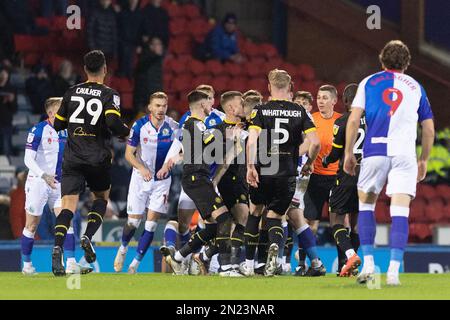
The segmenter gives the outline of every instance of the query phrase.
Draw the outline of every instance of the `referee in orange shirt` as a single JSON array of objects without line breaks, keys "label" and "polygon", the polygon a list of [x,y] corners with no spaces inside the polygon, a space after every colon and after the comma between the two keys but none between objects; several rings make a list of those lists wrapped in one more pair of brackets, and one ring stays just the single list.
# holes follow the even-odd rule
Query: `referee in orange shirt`
[{"label": "referee in orange shirt", "polygon": [[324,204],[329,201],[330,191],[334,185],[336,180],[336,176],[339,166],[339,162],[336,162],[324,168],[322,164],[322,158],[328,155],[332,149],[334,121],[342,115],[334,111],[334,107],[337,102],[337,91],[335,87],[331,85],[324,85],[319,88],[317,96],[317,103],[319,111],[312,114],[313,119],[317,129],[317,133],[320,139],[321,145],[320,152],[314,164],[314,170],[310,177],[310,180],[304,197],[305,209],[304,214],[314,232],[317,232],[319,221],[320,221]]}]

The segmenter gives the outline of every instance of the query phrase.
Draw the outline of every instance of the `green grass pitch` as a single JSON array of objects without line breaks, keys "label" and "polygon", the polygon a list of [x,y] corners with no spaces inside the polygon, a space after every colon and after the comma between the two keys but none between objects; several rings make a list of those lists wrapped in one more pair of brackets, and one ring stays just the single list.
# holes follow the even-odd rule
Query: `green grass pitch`
[{"label": "green grass pitch", "polygon": [[0,299],[163,299],[179,300],[192,299],[216,299],[220,300],[233,299],[259,299],[263,300],[282,299],[419,299],[450,299],[450,274],[401,274],[402,287],[387,287],[385,283],[385,275],[381,275],[381,288],[369,290],[366,286],[355,284],[355,278],[338,278],[334,275],[330,275],[320,278],[301,278],[290,276],[282,276],[271,278],[258,277],[250,278],[222,278],[218,276],[175,276],[168,274],[140,274],[136,275],[118,274],[92,274],[80,276],[80,289],[69,290],[67,286],[68,278],[56,278],[51,274],[44,273],[31,277],[24,276],[20,273],[0,273]]}]

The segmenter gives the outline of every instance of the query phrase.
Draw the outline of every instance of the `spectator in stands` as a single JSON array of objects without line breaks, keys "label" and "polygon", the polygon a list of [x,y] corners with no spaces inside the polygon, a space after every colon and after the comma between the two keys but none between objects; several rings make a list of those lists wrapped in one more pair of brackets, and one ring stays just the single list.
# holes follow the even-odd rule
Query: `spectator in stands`
[{"label": "spectator in stands", "polygon": [[10,85],[9,78],[9,73],[7,69],[3,67],[0,67],[0,132],[2,137],[0,141],[1,145],[0,154],[12,155],[12,150],[11,139],[13,132],[13,128],[12,121],[14,113],[17,111],[17,107],[16,90]]},{"label": "spectator in stands", "polygon": [[223,20],[222,24],[215,27],[207,36],[204,44],[206,59],[210,58],[225,61],[231,61],[237,63],[241,63],[245,60],[239,52],[237,37],[237,19],[235,14],[231,13],[227,13]]},{"label": "spectator in stands", "polygon": [[164,51],[164,46],[161,40],[155,37],[145,45],[139,57],[138,64],[136,70],[135,80],[134,103],[135,111],[141,111],[147,105],[151,94],[158,91],[162,91],[162,67]]},{"label": "spectator in stands", "polygon": [[143,42],[147,42],[156,37],[162,40],[165,47],[168,47],[169,41],[169,16],[166,10],[160,6],[164,0],[152,0],[144,9],[143,16],[144,14],[144,31]]},{"label": "spectator in stands", "polygon": [[9,211],[11,230],[13,234],[13,238],[16,239],[21,238],[23,229],[25,226],[26,219],[25,210],[25,184],[27,177],[28,172],[19,170],[16,172],[17,184],[10,192],[10,211]]},{"label": "spectator in stands", "polygon": [[62,97],[68,88],[80,82],[81,77],[74,72],[72,63],[68,60],[63,60],[60,65],[58,73],[53,77],[52,82],[54,91],[53,96]]},{"label": "spectator in stands", "polygon": [[26,92],[31,102],[32,108],[34,114],[44,114],[44,106],[46,99],[52,96],[53,90],[51,81],[46,66],[40,64],[33,67],[33,73],[31,77],[26,81]]},{"label": "spectator in stands", "polygon": [[118,42],[116,14],[111,4],[111,0],[99,0],[100,6],[94,9],[94,10],[91,14],[87,24],[87,38],[89,50],[102,50],[108,60],[114,59],[117,53]]},{"label": "spectator in stands", "polygon": [[62,16],[66,15],[66,11],[69,4],[68,5],[68,0],[41,0],[41,8],[42,16],[45,17],[49,18],[55,16],[53,15]]},{"label": "spectator in stands", "polygon": [[0,1],[0,11],[2,11],[8,20],[12,27],[14,33],[20,34],[43,35],[49,31],[45,28],[39,27],[35,24],[30,5],[28,0],[15,0],[13,1]]},{"label": "spectator in stands", "polygon": [[11,230],[11,228],[9,216],[10,200],[8,196],[6,195],[1,194],[0,197],[0,240],[14,240]]},{"label": "spectator in stands", "polygon": [[119,52],[119,65],[118,76],[125,76],[131,79],[133,68],[133,63],[134,55],[137,47],[140,43],[143,25],[143,14],[142,9],[139,8],[139,0],[129,0],[127,2],[118,14]]}]

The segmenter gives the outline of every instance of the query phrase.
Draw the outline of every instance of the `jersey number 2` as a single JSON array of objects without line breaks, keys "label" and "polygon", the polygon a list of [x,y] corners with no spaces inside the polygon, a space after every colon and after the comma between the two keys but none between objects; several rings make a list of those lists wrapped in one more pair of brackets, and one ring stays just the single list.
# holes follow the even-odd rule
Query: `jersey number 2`
[{"label": "jersey number 2", "polygon": [[356,154],[362,154],[363,151],[362,146],[365,136],[365,132],[363,128],[359,128],[358,131],[358,137],[356,142],[354,146],[353,153]]},{"label": "jersey number 2", "polygon": [[[94,98],[89,100],[86,105],[84,98],[76,96],[72,96],[71,101],[79,103],[77,108],[70,117],[69,122],[71,123],[84,124],[85,122],[84,118],[79,118],[79,116],[82,111],[86,106],[87,113],[92,116],[90,124],[94,126],[99,119],[103,109],[102,102],[98,99]],[[95,109],[92,108],[96,105]]]}]

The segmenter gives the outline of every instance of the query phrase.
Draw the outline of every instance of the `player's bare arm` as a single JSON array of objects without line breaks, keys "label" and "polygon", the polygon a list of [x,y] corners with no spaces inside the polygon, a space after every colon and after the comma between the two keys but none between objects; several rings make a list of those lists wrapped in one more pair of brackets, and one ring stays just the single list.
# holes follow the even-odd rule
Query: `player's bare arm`
[{"label": "player's bare arm", "polygon": [[344,171],[348,174],[353,176],[356,174],[355,170],[357,162],[353,150],[356,141],[357,133],[364,110],[365,109],[359,108],[352,108],[352,112],[351,112],[347,123],[346,134],[346,139],[344,167]]},{"label": "player's bare arm", "polygon": [[427,170],[427,162],[429,158],[431,150],[433,146],[435,134],[434,122],[433,119],[428,119],[421,122],[422,130],[422,134],[421,138],[422,150],[418,160],[418,176],[417,181],[420,182],[425,178]]},{"label": "player's bare arm", "polygon": [[250,126],[249,130],[249,134],[247,146],[247,181],[251,186],[256,188],[258,186],[259,180],[258,174],[255,166],[256,162],[257,150],[257,144],[258,140],[261,130],[259,127],[254,126]]},{"label": "player's bare arm", "polygon": [[166,156],[166,158],[163,165],[159,171],[157,173],[157,177],[158,179],[162,179],[166,178],[173,166],[179,162],[182,161],[183,157],[183,147],[181,142],[177,139],[175,139],[172,144]]},{"label": "player's bare arm", "polygon": [[299,156],[302,156],[308,153],[310,146],[310,142],[305,136],[305,138],[304,142],[300,145],[299,150]]},{"label": "player's bare arm", "polygon": [[212,180],[214,187],[216,187],[225,173],[228,169],[233,161],[235,157],[237,157],[243,150],[241,146],[239,137],[242,130],[239,126],[235,126],[230,134],[230,137],[233,141],[233,146],[228,150],[226,152],[223,163],[219,165],[214,176]]},{"label": "player's bare arm", "polygon": [[306,140],[304,141],[309,141],[308,155],[308,159],[304,166],[302,167],[301,174],[303,176],[307,175],[306,176],[310,175],[313,171],[314,169],[313,164],[319,153],[320,149],[320,141],[318,136],[316,132],[315,131],[311,131],[307,133],[306,134]]},{"label": "player's bare arm", "polygon": [[149,182],[152,178],[152,174],[150,170],[143,164],[137,158],[135,154],[136,154],[136,149],[138,148],[128,145],[126,147],[125,154],[125,158],[133,167],[137,169],[142,176],[144,180],[144,181]]}]

